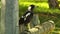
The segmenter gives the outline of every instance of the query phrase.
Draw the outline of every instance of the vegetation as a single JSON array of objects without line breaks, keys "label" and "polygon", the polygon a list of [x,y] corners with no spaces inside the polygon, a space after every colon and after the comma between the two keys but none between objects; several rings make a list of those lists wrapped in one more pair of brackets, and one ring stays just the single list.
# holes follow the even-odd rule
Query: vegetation
[{"label": "vegetation", "polygon": [[[56,34],[60,32],[60,10],[59,9],[49,9],[49,6],[47,0],[46,2],[37,2],[37,1],[33,1],[33,0],[30,1],[25,1],[23,0],[23,1],[21,1],[19,0],[19,11],[20,11],[19,16],[21,16],[27,9],[28,6],[32,4],[34,4],[36,7],[34,11],[34,13],[38,14],[40,18],[39,18],[42,24],[44,22],[48,20],[53,20],[55,22],[56,25],[55,24],[56,28],[55,28],[55,31],[52,32],[52,34]],[[60,1],[60,0],[59,0]],[[33,2],[32,1],[33,1]]]},{"label": "vegetation", "polygon": [[[60,10],[58,9],[49,9],[48,3],[44,2],[46,3],[42,2],[43,3],[39,2],[38,3],[32,2],[21,2],[19,3],[20,9],[20,10],[22,13],[27,10],[27,8],[29,5],[34,4],[36,7],[34,11],[34,13],[38,13],[43,12],[54,14],[55,13],[60,14]],[[24,10],[23,11],[23,9],[24,9]],[[21,13],[20,12],[20,14],[21,14]]]}]

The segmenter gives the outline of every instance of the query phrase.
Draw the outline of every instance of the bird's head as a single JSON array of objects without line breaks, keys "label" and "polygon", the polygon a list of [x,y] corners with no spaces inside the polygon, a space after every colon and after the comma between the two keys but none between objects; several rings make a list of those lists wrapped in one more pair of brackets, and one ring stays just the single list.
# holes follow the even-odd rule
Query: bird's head
[{"label": "bird's head", "polygon": [[35,5],[31,5],[28,7],[28,11],[32,11],[35,7]]}]

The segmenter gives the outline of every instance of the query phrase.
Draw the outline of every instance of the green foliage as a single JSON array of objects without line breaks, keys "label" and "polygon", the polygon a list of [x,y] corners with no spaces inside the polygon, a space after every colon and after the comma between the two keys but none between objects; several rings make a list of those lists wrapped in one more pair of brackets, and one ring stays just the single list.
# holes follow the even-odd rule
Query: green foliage
[{"label": "green foliage", "polygon": [[38,2],[45,1],[49,1],[47,0],[21,0],[19,1],[28,2]]},{"label": "green foliage", "polygon": [[38,13],[43,12],[54,14],[55,13],[60,14],[60,10],[58,9],[49,9],[48,3],[41,3],[29,2],[21,2],[19,3],[20,9],[19,8],[20,12],[20,15],[22,12],[22,14],[26,11],[28,6],[32,4],[33,4],[37,7],[34,9],[34,13]]}]

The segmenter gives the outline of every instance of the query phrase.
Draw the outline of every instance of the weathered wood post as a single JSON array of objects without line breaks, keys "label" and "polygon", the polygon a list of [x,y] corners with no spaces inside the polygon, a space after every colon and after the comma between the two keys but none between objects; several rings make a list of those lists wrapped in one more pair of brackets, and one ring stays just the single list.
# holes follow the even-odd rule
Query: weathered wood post
[{"label": "weathered wood post", "polygon": [[34,26],[33,27],[37,25],[40,25],[40,22],[38,14],[34,14],[32,21],[31,20],[32,24],[31,22],[32,26],[30,27]]},{"label": "weathered wood post", "polygon": [[17,23],[20,21],[18,21],[19,19],[18,15],[19,17],[18,12],[19,14],[18,9],[18,0],[4,0],[6,1],[5,10],[5,34],[18,34],[17,27],[18,29],[17,25],[18,27]]}]

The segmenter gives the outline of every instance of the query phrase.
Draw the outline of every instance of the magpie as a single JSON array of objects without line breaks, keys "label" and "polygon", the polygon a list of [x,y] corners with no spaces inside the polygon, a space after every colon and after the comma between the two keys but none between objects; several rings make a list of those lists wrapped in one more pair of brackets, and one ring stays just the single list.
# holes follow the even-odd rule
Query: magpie
[{"label": "magpie", "polygon": [[26,13],[23,14],[19,20],[19,25],[25,24],[25,25],[29,23],[33,17],[33,10],[35,7],[35,5],[30,5],[27,10]]}]

